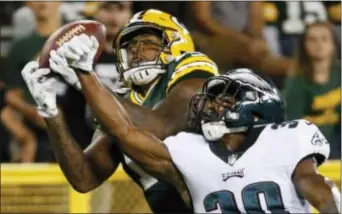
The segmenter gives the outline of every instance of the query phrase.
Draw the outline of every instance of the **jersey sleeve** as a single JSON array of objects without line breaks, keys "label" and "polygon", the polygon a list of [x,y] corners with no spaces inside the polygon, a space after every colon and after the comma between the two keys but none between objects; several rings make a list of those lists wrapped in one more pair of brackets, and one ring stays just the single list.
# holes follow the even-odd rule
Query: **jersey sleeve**
[{"label": "jersey sleeve", "polygon": [[191,53],[187,53],[181,56],[175,60],[173,67],[173,71],[168,83],[167,88],[167,93],[177,84],[185,80],[192,78],[208,78],[212,76],[215,76],[219,74],[217,66],[209,57],[202,53],[198,52]]},{"label": "jersey sleeve", "polygon": [[165,139],[163,143],[165,144],[168,149],[169,152],[172,160],[176,167],[185,175],[191,171],[192,171],[191,168],[195,165],[193,164],[199,162],[197,161],[195,156],[194,156],[192,151],[194,150],[195,146],[192,144],[197,143],[198,143],[199,139],[198,140],[199,137],[192,134],[189,134],[184,132],[180,132],[180,133],[174,136],[171,136]]},{"label": "jersey sleeve", "polygon": [[317,126],[305,120],[298,120],[298,126],[295,130],[294,137],[291,148],[288,155],[293,156],[291,157],[290,170],[291,176],[299,163],[306,158],[311,157],[315,158],[319,167],[322,164],[328,159],[330,152],[330,147],[329,143],[321,132]]},{"label": "jersey sleeve", "polygon": [[[164,144],[167,148],[170,154],[171,158],[176,166],[179,167],[179,162],[182,162],[183,158],[184,160],[184,155],[182,150],[181,147],[181,143],[178,138],[179,138],[178,135],[174,135],[176,136],[171,136],[166,138],[163,142]],[[183,145],[183,147],[185,146],[187,145]]]}]

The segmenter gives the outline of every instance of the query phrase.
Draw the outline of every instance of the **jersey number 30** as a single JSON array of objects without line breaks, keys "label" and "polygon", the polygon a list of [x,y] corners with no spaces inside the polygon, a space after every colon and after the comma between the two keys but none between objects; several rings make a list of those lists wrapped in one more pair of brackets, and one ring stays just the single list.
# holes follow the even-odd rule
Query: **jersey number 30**
[{"label": "jersey number 30", "polygon": [[[263,213],[266,211],[273,213],[290,213],[285,211],[284,205],[282,199],[279,185],[273,182],[261,182],[257,183],[254,183],[247,186],[242,190],[242,200],[246,213]],[[209,212],[217,210],[219,205],[222,213],[240,213],[236,201],[235,197],[233,193],[227,190],[220,191],[214,192],[206,196],[203,202],[206,212]],[[262,196],[264,199],[264,203],[262,203]]]}]

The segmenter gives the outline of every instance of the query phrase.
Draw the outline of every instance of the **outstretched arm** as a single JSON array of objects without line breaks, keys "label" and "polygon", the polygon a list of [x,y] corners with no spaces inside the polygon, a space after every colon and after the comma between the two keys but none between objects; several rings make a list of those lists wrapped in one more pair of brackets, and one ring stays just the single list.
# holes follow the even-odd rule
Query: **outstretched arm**
[{"label": "outstretched arm", "polygon": [[184,196],[185,201],[190,202],[189,198],[186,193],[186,187],[179,173],[173,165],[170,155],[166,146],[157,138],[147,131],[142,130],[133,124],[126,112],[124,107],[120,103],[111,93],[102,86],[100,84],[92,73],[83,74],[79,72],[79,77],[85,97],[90,106],[100,122],[106,129],[108,133],[117,137],[118,139],[117,143],[125,153],[133,159],[147,171],[152,175],[156,177],[174,184],[180,193]]},{"label": "outstretched arm", "polygon": [[119,165],[118,156],[119,155],[111,141],[112,140],[110,136],[106,135],[99,130],[95,131],[91,144],[83,152],[79,144],[71,135],[69,130],[61,113],[56,116],[45,119],[50,140],[55,156],[64,174],[75,190],[84,193],[91,191],[100,185],[111,176]]},{"label": "outstretched arm", "polygon": [[[159,139],[164,139],[168,136],[174,135],[183,130],[187,130],[187,121],[188,109],[191,98],[197,93],[199,92],[203,84],[206,79],[198,78],[193,78],[179,83],[171,90],[163,102],[156,108],[152,110],[152,109],[142,106],[137,105],[126,99],[116,97],[127,112],[132,120],[132,122],[140,128],[151,133]],[[84,96],[88,98],[88,102],[99,105],[105,105],[101,107],[110,109],[113,108],[111,100],[114,97],[98,83],[95,75],[83,73],[78,70],[77,73],[83,89]],[[108,120],[111,118],[107,117],[103,120]],[[106,97],[106,100],[101,98]]]},{"label": "outstretched arm", "polygon": [[113,95],[99,83],[93,73],[89,73],[85,74],[79,73],[79,77],[82,87],[83,92],[87,101],[100,123],[105,127],[107,132],[112,135],[117,137],[121,143],[120,146],[131,156],[139,162],[143,163],[145,167],[150,168],[154,171],[158,171],[162,174],[165,174],[161,171],[167,167],[162,166],[171,164],[171,158],[166,147],[157,138],[145,131],[143,131],[134,126],[123,107]]},{"label": "outstretched arm", "polygon": [[[127,100],[117,98],[131,117],[135,125],[151,133],[158,138],[163,140],[168,136],[173,135],[187,128],[187,115],[189,103],[193,96],[201,90],[203,84],[208,76],[216,74],[216,65],[209,59],[205,59],[206,63],[193,67],[198,69],[190,72],[200,71],[201,75],[197,78],[185,79],[185,74],[190,75],[188,70],[179,70],[179,72],[168,85],[169,88],[167,96],[160,105],[153,110],[142,106],[136,105]],[[80,36],[76,36],[62,46],[55,52],[50,52],[50,65],[53,70],[63,76],[70,84],[78,79],[83,82],[82,86],[84,95],[94,103],[102,97],[112,99],[112,95],[108,94],[99,84],[95,84],[96,78],[94,75],[83,74],[82,72],[89,73],[93,72],[93,60],[99,46],[97,39],[92,36],[90,37],[82,33]],[[110,105],[109,101],[97,105],[105,104]],[[76,70],[78,78],[74,76]],[[111,106],[102,106],[104,107],[111,108]],[[71,79],[76,80],[71,82]],[[108,118],[103,119],[108,121]],[[201,69],[204,69],[202,73]]]},{"label": "outstretched arm", "polygon": [[23,69],[21,73],[23,78],[26,83],[29,90],[37,105],[37,111],[40,116],[44,118],[47,125],[47,129],[56,159],[68,180],[73,187],[80,192],[86,192],[98,186],[110,176],[115,170],[119,163],[115,158],[113,145],[110,137],[103,135],[96,135],[93,143],[83,152],[79,145],[74,139],[70,133],[66,124],[60,111],[58,111],[56,100],[56,92],[54,89],[54,78],[43,78],[50,73],[50,70],[45,68],[39,69],[37,61],[30,61]]},{"label": "outstretched arm", "polygon": [[302,161],[297,167],[293,175],[293,182],[299,191],[310,203],[312,205],[321,213],[340,213],[340,193],[335,184],[331,181],[319,174],[317,170],[317,165],[315,159],[309,158]]}]

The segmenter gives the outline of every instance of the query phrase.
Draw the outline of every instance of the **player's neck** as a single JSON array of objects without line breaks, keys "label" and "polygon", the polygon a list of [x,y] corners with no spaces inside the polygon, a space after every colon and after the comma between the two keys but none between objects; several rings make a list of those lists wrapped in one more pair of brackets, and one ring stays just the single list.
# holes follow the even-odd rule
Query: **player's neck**
[{"label": "player's neck", "polygon": [[38,19],[37,22],[37,27],[36,27],[38,34],[44,37],[47,37],[53,33],[62,26],[61,19],[62,18],[58,15],[54,16],[50,16],[49,18],[45,19]]},{"label": "player's neck", "polygon": [[155,80],[150,83],[142,86],[138,86],[136,91],[145,97],[148,92],[153,85],[154,85],[155,81],[158,81],[156,80]]},{"label": "player's neck", "polygon": [[240,146],[242,144],[245,137],[246,136],[240,133],[235,133],[237,134],[226,134],[222,139],[222,141],[228,150],[232,152],[235,152]]}]

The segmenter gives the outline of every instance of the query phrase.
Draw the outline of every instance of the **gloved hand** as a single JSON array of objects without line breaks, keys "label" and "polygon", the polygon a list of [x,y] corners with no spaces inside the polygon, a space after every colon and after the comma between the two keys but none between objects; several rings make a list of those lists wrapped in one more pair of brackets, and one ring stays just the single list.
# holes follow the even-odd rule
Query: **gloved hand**
[{"label": "gloved hand", "polygon": [[93,62],[99,46],[99,44],[97,40],[94,36],[89,37],[89,36],[85,34],[82,34],[78,36],[74,36],[70,41],[65,43],[60,47],[57,50],[57,54],[62,57],[66,58],[71,68],[78,68],[84,71],[88,72],[92,72],[93,70]]},{"label": "gloved hand", "polygon": [[52,71],[61,75],[65,80],[68,83],[72,86],[76,88],[77,90],[81,90],[81,88],[82,88],[78,78],[74,70],[69,66],[66,58],[59,55],[57,53],[54,49],[50,53],[49,64]]},{"label": "gloved hand", "polygon": [[25,81],[32,96],[36,102],[37,106],[38,114],[43,117],[53,117],[57,115],[58,111],[56,101],[56,92],[54,86],[55,78],[48,78],[46,75],[50,73],[50,69],[46,68],[38,69],[38,62],[34,61],[30,61],[32,62],[27,63],[21,72],[22,76]]}]

